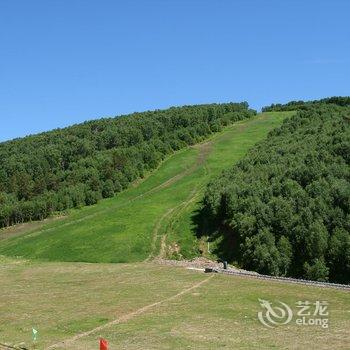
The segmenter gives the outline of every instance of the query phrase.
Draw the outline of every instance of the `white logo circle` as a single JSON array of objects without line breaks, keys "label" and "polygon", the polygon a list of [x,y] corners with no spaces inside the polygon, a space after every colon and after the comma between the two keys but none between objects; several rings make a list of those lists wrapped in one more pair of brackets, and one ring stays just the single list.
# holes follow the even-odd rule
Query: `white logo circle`
[{"label": "white logo circle", "polygon": [[280,301],[277,302],[282,306],[272,306],[272,303],[266,300],[259,299],[260,304],[265,310],[258,312],[258,319],[263,325],[267,327],[272,328],[278,325],[283,325],[289,323],[293,317],[293,313],[290,307],[286,304]]}]

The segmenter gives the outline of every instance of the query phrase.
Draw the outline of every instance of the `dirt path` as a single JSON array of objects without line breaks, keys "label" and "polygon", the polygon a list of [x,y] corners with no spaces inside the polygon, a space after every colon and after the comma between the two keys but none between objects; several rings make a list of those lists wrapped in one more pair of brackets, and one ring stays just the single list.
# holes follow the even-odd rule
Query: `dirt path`
[{"label": "dirt path", "polygon": [[[177,207],[173,208],[172,212],[173,214],[170,218],[168,226],[171,226],[176,217],[188,204],[196,195],[197,191],[196,187],[194,190],[192,190],[188,198],[184,201],[180,203]],[[161,238],[159,254],[158,254],[157,258],[162,258],[165,256],[166,246],[166,242],[167,234],[165,231],[165,233]]]},{"label": "dirt path", "polygon": [[173,229],[171,227],[174,223],[175,222],[177,217],[196,199],[199,192],[198,186],[194,189],[193,189],[187,199],[184,201],[178,206],[175,208],[177,209],[170,218],[168,226],[169,228],[165,234],[161,236],[160,250],[158,256],[155,258],[159,259],[163,259],[166,255],[166,241],[168,234],[168,230],[169,230]]},{"label": "dirt path", "polygon": [[[169,221],[168,227],[171,231],[172,225],[176,222],[176,218],[192,203],[195,201],[199,193],[199,191],[202,186],[197,185],[191,192],[187,199],[180,204],[177,208],[179,208],[173,214]],[[198,158],[198,164],[203,165],[205,161],[211,150],[212,144],[208,143],[201,145],[205,147],[203,147],[201,152]],[[168,235],[167,231],[161,238],[160,249],[157,259],[163,259],[166,254],[166,240]],[[205,168],[206,173],[210,172],[205,165]]]},{"label": "dirt path", "polygon": [[[198,186],[196,186],[185,200],[174,207],[167,210],[158,220],[155,225],[152,235],[153,236],[152,241],[151,251],[149,255],[145,261],[149,261],[155,257],[156,244],[159,237],[159,232],[161,228],[164,221],[169,218],[169,222],[171,220],[185,208],[195,199],[198,192]],[[191,167],[187,169],[183,172],[175,176],[158,186],[152,189],[145,194],[147,194],[157,189],[158,190],[170,186],[184,177],[191,174],[199,167],[204,164],[207,158],[210,153],[212,146],[212,142],[205,142],[192,147],[199,149],[199,153],[195,163]],[[166,234],[161,237],[160,250],[158,256],[160,258],[164,257],[166,247],[165,243],[166,239]]]},{"label": "dirt path", "polygon": [[14,237],[20,236],[31,232],[37,229],[39,229],[45,224],[60,220],[65,218],[67,216],[63,214],[59,214],[61,215],[54,216],[44,219],[41,221],[36,221],[21,223],[4,228],[0,229],[0,241],[3,240]]},{"label": "dirt path", "polygon": [[149,255],[145,261],[147,261],[146,262],[151,260],[156,249],[156,246],[157,240],[159,236],[159,232],[161,228],[163,221],[177,208],[175,207],[173,208],[171,208],[164,213],[158,221],[157,221],[152,233],[152,238],[151,251]]},{"label": "dirt path", "polygon": [[178,293],[172,296],[151,304],[149,304],[143,307],[113,320],[105,324],[85,332],[80,333],[70,338],[60,342],[54,344],[44,349],[48,350],[65,347],[71,344],[80,339],[88,336],[94,333],[105,329],[111,326],[126,322],[133,318],[138,316],[148,311],[149,310],[167,302],[171,301],[182,296],[182,295],[186,294],[195,289],[200,287],[216,275],[210,275],[210,276],[188,288],[184,289]]},{"label": "dirt path", "polygon": [[[169,221],[174,219],[175,215],[182,211],[180,210],[184,208],[188,205],[187,204],[196,196],[197,191],[196,187],[190,194],[187,199],[174,207],[167,210],[158,220],[155,225],[154,229],[152,233],[152,240],[151,251],[145,262],[149,261],[155,257],[156,245],[158,239],[160,235],[159,233],[161,229],[163,222],[169,217]],[[158,257],[164,257],[166,234],[161,237],[160,251]]]},{"label": "dirt path", "polygon": [[211,150],[212,144],[211,142],[207,142],[199,144],[192,146],[192,148],[199,149],[199,154],[197,158],[195,163],[190,167],[186,169],[182,172],[178,174],[167,180],[161,184],[138,196],[139,197],[150,194],[152,193],[168,187],[177,182],[184,177],[194,172],[198,167],[204,163]]}]

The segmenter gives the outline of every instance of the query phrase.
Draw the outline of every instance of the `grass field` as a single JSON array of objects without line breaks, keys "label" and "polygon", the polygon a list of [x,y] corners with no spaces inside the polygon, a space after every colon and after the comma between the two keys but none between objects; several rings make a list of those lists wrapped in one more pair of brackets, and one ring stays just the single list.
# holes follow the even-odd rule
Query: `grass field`
[{"label": "grass field", "polygon": [[[27,261],[19,259],[2,258],[0,272],[1,287],[0,292],[0,342],[14,344],[25,343],[29,349],[70,349],[87,350],[98,349],[98,340],[100,336],[107,338],[111,349],[290,349],[348,349],[350,341],[349,327],[350,319],[350,293],[343,291],[221,275],[212,275],[180,268],[156,265],[152,263],[118,264],[101,264]],[[280,300],[293,307],[297,301],[327,300],[329,304],[329,329],[324,329],[319,326],[298,326],[293,322],[270,330],[258,322],[257,314],[261,309],[258,298],[274,301]],[[32,326],[39,331],[38,341],[33,344],[31,339]]]},{"label": "grass field", "polygon": [[141,261],[160,255],[192,257],[198,253],[198,242],[193,230],[191,214],[197,207],[205,185],[211,177],[243,157],[249,148],[265,137],[270,130],[281,124],[282,120],[291,113],[263,113],[251,119],[238,122],[201,144],[183,150],[170,157],[155,171],[146,178],[114,198],[104,200],[94,206],[72,211],[68,216],[53,220],[48,220],[42,223],[31,223],[0,231],[0,254],[55,261],[112,262],[132,262]]}]

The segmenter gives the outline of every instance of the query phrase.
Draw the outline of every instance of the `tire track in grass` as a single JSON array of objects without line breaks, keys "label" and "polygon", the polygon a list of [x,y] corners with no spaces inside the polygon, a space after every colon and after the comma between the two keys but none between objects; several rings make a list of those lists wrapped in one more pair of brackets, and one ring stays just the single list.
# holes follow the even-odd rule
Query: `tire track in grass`
[{"label": "tire track in grass", "polygon": [[[180,215],[192,202],[196,200],[196,198],[200,192],[201,188],[206,186],[206,183],[199,185],[199,189],[191,192],[192,194],[194,191],[194,194],[189,196],[189,199],[181,203],[182,208],[177,211],[170,217],[169,222],[167,226],[167,230],[173,230],[173,226],[176,222],[176,220]],[[197,161],[201,164],[204,164],[211,150],[212,144],[212,140],[219,138],[222,140],[225,140],[232,137],[232,135],[228,133],[224,134],[217,134],[212,137],[211,141],[201,144],[195,145],[198,147],[205,147],[200,151],[202,151],[198,158],[201,160]],[[166,241],[168,235],[167,232],[161,237],[160,251],[157,257],[161,259],[165,257]],[[244,121],[240,121],[235,124],[239,131],[239,132],[243,132],[247,127],[246,123]],[[257,121],[266,119],[266,115],[262,115],[254,119]],[[206,165],[203,166],[207,175],[211,172]]]},{"label": "tire track in grass", "polygon": [[156,223],[152,233],[152,238],[151,251],[147,258],[146,257],[145,262],[149,261],[153,258],[156,247],[157,240],[159,236],[159,231],[162,225],[162,222],[174,211],[176,207],[175,207],[167,210]]},{"label": "tire track in grass", "polygon": [[[174,207],[170,214],[174,214],[170,216],[169,221],[167,225],[168,228],[172,223],[176,217],[187,205],[196,195],[197,193],[197,189],[195,188],[196,189],[192,190],[188,198],[189,198],[179,204],[178,206]],[[160,247],[160,248],[157,258],[161,258],[164,256],[166,247],[165,241],[166,241],[167,234],[165,232],[165,234],[161,236]],[[160,237],[159,236],[159,233],[158,232],[156,238]]]},{"label": "tire track in grass", "polygon": [[180,207],[171,217],[167,226],[165,234],[161,237],[160,249],[159,253],[157,257],[159,259],[165,258],[166,242],[167,237],[169,231],[173,230],[173,226],[176,221],[178,218],[187,207],[196,200],[200,192],[199,191],[202,186],[201,185],[199,189],[198,185],[191,193],[187,200],[181,203],[178,207]]},{"label": "tire track in grass", "polygon": [[[184,201],[173,207],[167,210],[158,220],[155,225],[154,229],[152,233],[152,240],[151,251],[149,255],[145,261],[149,261],[155,257],[156,245],[163,222],[167,219],[169,219],[169,223],[173,220],[175,216],[181,212],[181,210],[194,200],[198,192],[198,184],[192,191],[191,191],[189,195]],[[183,175],[174,182],[168,182],[174,178],[170,179],[166,182],[170,185],[176,182],[185,176],[189,175],[196,171],[200,166],[204,164],[207,158],[211,151],[212,147],[211,141],[203,143],[193,146],[199,149],[199,153],[196,161],[191,167],[184,172],[178,175]],[[166,234],[161,237],[160,249],[158,257],[163,256],[165,251],[165,246]],[[205,169],[207,171],[206,166]]]},{"label": "tire track in grass", "polygon": [[[166,224],[167,228],[181,211],[183,209],[195,198],[198,192],[196,186],[191,192],[187,199],[174,207],[167,210],[165,214],[164,213],[156,223],[152,234],[153,238],[152,239],[152,244],[151,251],[145,262],[149,261],[155,257],[156,245],[157,241],[160,236],[159,231],[161,230],[163,222],[164,221],[169,218],[169,222]],[[164,248],[166,248],[162,246],[165,242],[166,234],[161,237],[160,251],[158,257],[164,253]]]},{"label": "tire track in grass", "polygon": [[45,348],[45,350],[50,350],[65,347],[71,345],[76,341],[80,339],[91,335],[99,331],[101,331],[111,326],[126,322],[154,308],[167,302],[171,301],[184,295],[201,286],[206,283],[215,276],[213,273],[212,275],[204,279],[188,288],[184,289],[176,294],[169,297],[153,303],[147,305],[129,313],[119,317],[109,322],[85,332],[79,333],[72,337],[67,339],[51,345]]},{"label": "tire track in grass", "polygon": [[[205,182],[201,184],[197,184],[196,186],[189,196],[185,201],[181,203],[179,210],[178,210],[174,213],[170,219],[164,234],[161,238],[160,246],[160,250],[158,256],[155,258],[159,259],[163,259],[164,258],[166,254],[165,249],[166,251],[166,241],[169,231],[173,231],[174,223],[175,225],[176,221],[180,216],[197,198],[200,193],[200,191],[206,184],[206,182]],[[208,168],[204,163],[207,156],[209,155],[210,151],[207,150],[207,151],[206,155],[202,155],[203,159],[201,164],[204,164],[204,171],[207,176],[210,172]]]}]

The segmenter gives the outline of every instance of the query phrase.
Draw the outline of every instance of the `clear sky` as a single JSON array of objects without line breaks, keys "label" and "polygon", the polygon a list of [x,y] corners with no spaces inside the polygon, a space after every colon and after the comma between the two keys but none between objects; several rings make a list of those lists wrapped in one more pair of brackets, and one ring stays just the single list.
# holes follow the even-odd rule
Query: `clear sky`
[{"label": "clear sky", "polygon": [[284,102],[295,99],[314,99],[334,95],[350,95],[350,0],[131,0],[0,0],[0,141],[65,126],[91,119],[177,105],[247,100],[254,109],[275,102]]}]

